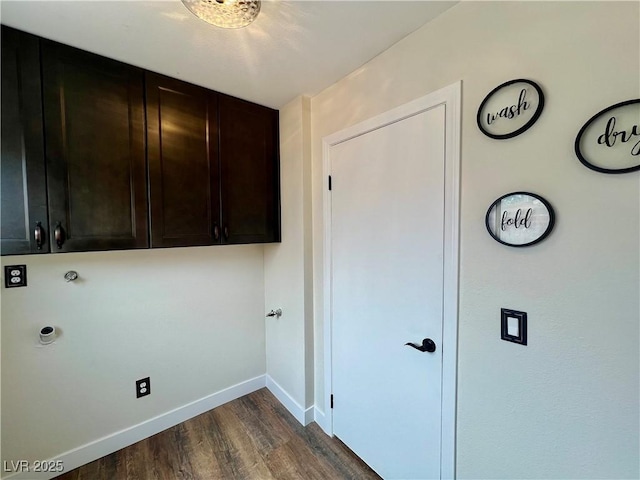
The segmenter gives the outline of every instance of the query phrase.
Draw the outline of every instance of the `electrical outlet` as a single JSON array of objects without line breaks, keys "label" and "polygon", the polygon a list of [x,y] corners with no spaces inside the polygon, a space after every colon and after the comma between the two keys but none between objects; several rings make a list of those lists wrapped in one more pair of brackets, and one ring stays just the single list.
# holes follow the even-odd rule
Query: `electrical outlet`
[{"label": "electrical outlet", "polygon": [[5,288],[22,287],[27,286],[27,270],[26,265],[15,265],[11,266],[5,266],[4,270],[5,276]]},{"label": "electrical outlet", "polygon": [[151,393],[150,384],[150,377],[147,377],[136,381],[136,394],[137,398],[138,398],[149,395]]}]

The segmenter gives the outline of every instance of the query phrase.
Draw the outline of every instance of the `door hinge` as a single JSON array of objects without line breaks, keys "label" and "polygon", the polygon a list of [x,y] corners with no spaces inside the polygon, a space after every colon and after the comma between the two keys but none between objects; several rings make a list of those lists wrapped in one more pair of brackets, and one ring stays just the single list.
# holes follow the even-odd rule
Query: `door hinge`
[{"label": "door hinge", "polygon": [[332,178],[330,174],[328,177],[328,190],[332,191]]},{"label": "door hinge", "polygon": [[333,409],[334,407],[334,397],[332,393],[330,396],[330,408]]}]

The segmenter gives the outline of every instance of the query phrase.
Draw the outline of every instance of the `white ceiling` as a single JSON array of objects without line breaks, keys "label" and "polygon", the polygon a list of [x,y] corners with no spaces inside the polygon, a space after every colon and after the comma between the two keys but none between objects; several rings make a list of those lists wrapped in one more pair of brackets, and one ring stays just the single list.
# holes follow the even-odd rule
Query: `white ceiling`
[{"label": "white ceiling", "polygon": [[214,27],[193,16],[179,0],[147,1],[23,1],[1,1],[0,22],[10,26],[186,81],[278,109],[300,94],[313,95],[334,83],[456,3],[436,1],[289,1],[279,0],[263,1],[261,13],[253,24],[243,29],[230,30]]}]

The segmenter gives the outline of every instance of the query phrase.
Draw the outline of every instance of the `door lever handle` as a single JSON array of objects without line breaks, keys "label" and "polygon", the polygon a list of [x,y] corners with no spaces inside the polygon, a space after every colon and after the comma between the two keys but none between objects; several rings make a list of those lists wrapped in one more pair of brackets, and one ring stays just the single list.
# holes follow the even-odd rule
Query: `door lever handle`
[{"label": "door lever handle", "polygon": [[410,346],[422,352],[428,352],[433,353],[436,349],[436,345],[434,341],[429,338],[425,338],[422,342],[422,345],[418,345],[414,343],[409,342],[404,345],[409,346]]}]

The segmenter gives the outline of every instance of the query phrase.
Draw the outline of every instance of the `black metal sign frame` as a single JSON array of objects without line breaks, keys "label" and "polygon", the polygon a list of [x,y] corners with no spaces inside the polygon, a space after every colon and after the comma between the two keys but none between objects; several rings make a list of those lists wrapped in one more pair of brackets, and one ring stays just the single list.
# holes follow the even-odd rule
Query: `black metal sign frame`
[{"label": "black metal sign frame", "polygon": [[[504,83],[493,89],[483,100],[479,107],[476,118],[478,127],[484,134],[491,138],[500,140],[512,138],[526,131],[537,121],[541,114],[544,107],[545,101],[544,93],[538,84],[528,79],[515,79]],[[488,101],[498,92],[504,88],[517,83],[524,83],[533,87],[536,91],[539,99],[537,107],[533,115],[526,124],[511,132],[504,134],[495,134],[488,131],[485,127],[483,122],[484,108]],[[509,115],[514,113],[509,110],[513,107],[504,107]],[[520,103],[512,106],[520,109]]]},{"label": "black metal sign frame", "polygon": [[[485,225],[492,238],[501,244],[513,247],[527,247],[538,243],[545,239],[551,232],[554,226],[555,220],[555,213],[552,207],[548,201],[542,197],[536,194],[529,192],[519,191],[506,194],[500,197],[493,202],[488,209],[485,218]],[[511,243],[500,238],[492,229],[490,218],[492,210],[504,199],[517,195],[524,195],[529,196],[540,201],[542,205],[546,208],[549,218],[549,222],[544,232],[539,236],[526,243],[521,244]],[[513,218],[507,218],[505,222],[504,216],[501,220],[502,225],[510,225],[518,228],[519,225],[528,228],[527,224],[529,213],[520,211],[520,208]]]},{"label": "black metal sign frame", "polygon": [[[578,158],[583,165],[590,169],[601,173],[614,174],[618,174],[627,173],[640,170],[640,125],[634,125],[629,132],[619,132],[615,131],[611,134],[616,142],[618,136],[622,136],[621,141],[626,143],[632,139],[639,140],[632,149],[631,155],[638,156],[638,165],[630,167],[618,169],[604,168],[593,164],[589,162],[581,150],[580,146],[582,137],[591,124],[600,117],[613,110],[631,105],[640,104],[640,99],[635,99],[624,101],[610,106],[593,115],[582,127],[576,137],[574,146],[575,152]],[[615,126],[615,117],[611,117],[614,121],[613,125]],[[608,135],[606,131],[602,136]],[[610,122],[607,126],[608,131]],[[635,150],[639,153],[634,154]]]}]

